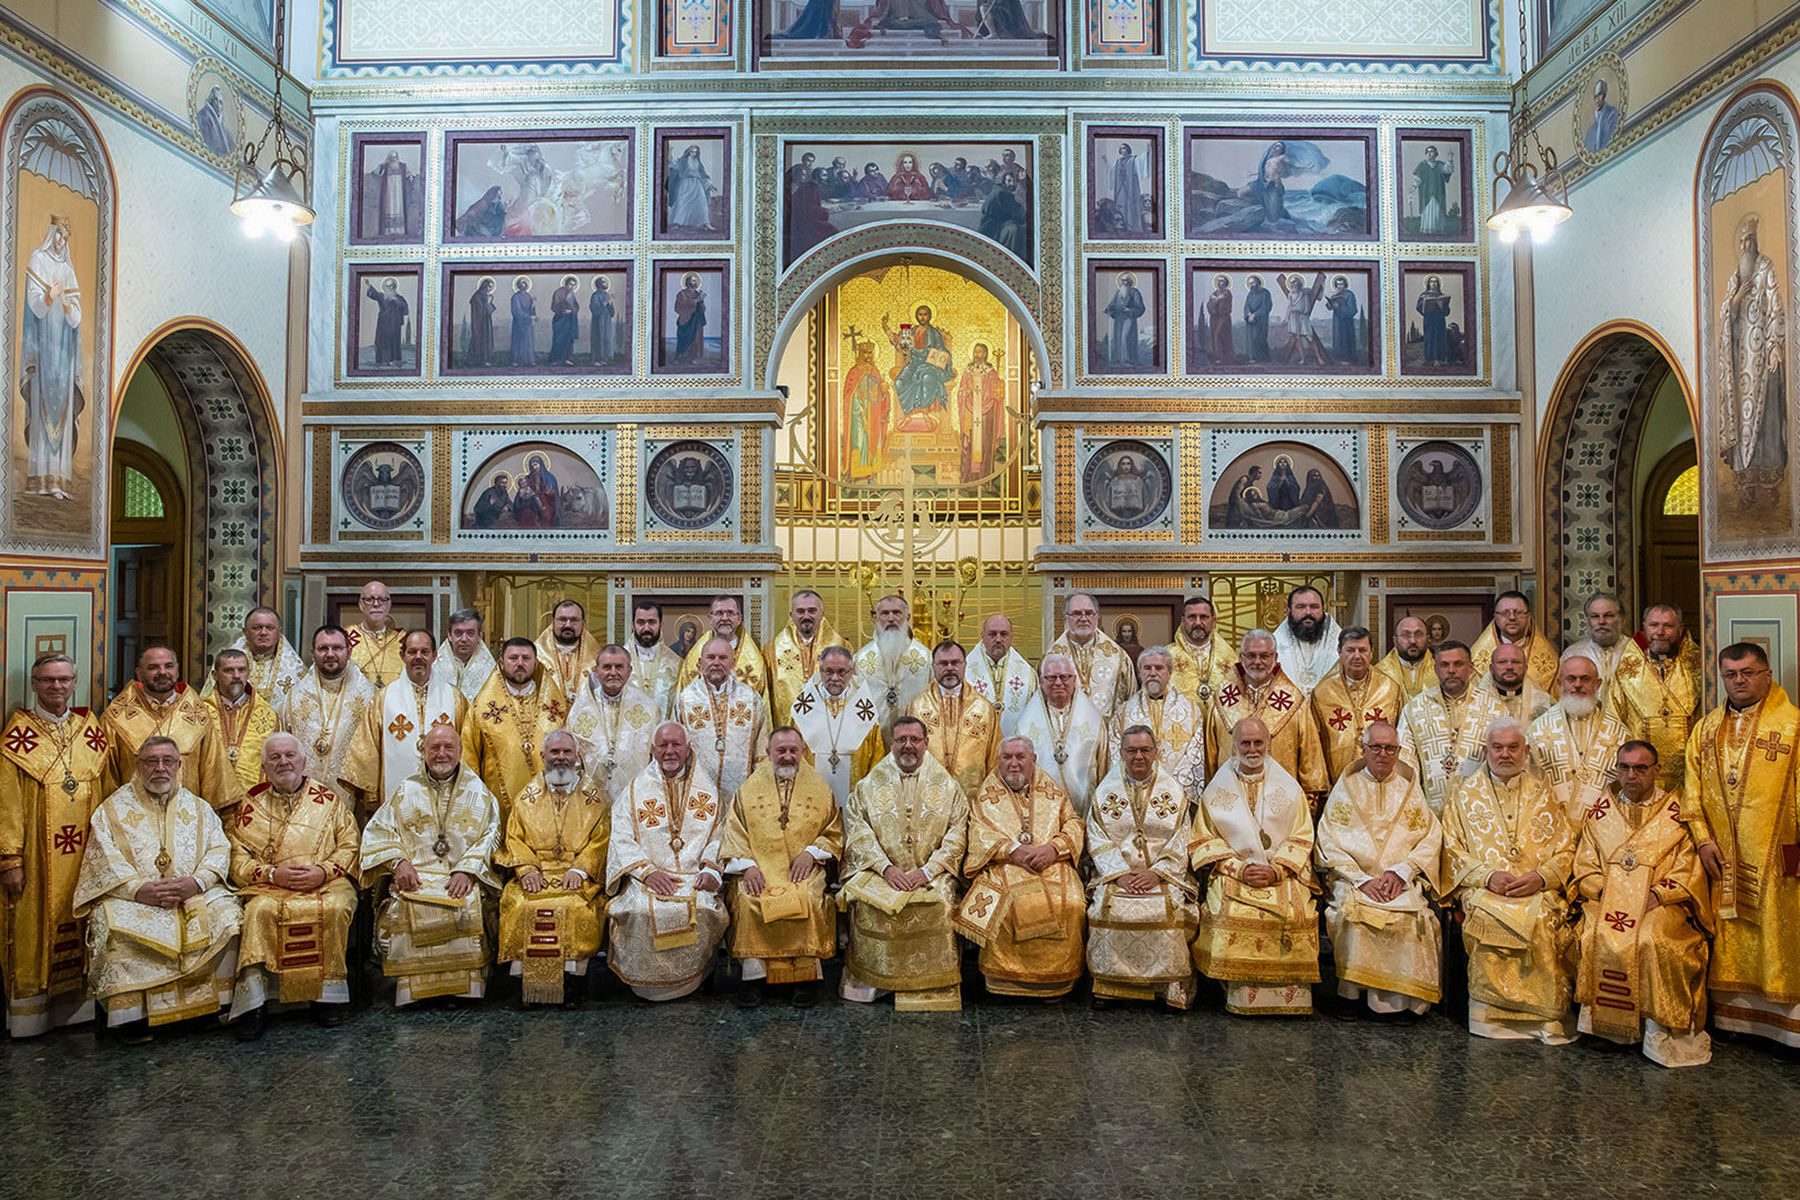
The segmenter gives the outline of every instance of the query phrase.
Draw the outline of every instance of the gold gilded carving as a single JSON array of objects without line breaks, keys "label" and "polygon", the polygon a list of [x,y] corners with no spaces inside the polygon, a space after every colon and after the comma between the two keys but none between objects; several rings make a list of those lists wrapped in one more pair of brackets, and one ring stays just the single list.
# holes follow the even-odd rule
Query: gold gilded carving
[{"label": "gold gilded carving", "polygon": [[1389,540],[1389,499],[1387,427],[1378,425],[1368,429],[1368,443],[1370,447],[1369,491],[1370,499],[1370,540],[1372,544],[1386,544]]},{"label": "gold gilded carving", "polygon": [[1505,426],[1493,426],[1490,444],[1491,462],[1488,483],[1494,497],[1493,537],[1496,543],[1505,544],[1514,539],[1512,499],[1513,493],[1511,431]]},{"label": "gold gilded carving", "polygon": [[640,481],[638,467],[638,425],[620,425],[616,433],[618,472],[615,481],[615,542],[621,545],[630,545],[636,542],[636,509]]}]

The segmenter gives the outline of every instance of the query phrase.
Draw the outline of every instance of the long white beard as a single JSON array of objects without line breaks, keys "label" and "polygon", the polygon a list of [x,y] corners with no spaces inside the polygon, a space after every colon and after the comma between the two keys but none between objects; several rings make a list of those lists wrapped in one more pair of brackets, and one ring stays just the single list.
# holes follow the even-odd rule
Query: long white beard
[{"label": "long white beard", "polygon": [[892,679],[897,675],[901,662],[910,646],[911,640],[908,632],[904,629],[883,630],[876,632],[875,641],[883,672],[887,678]]},{"label": "long white beard", "polygon": [[1566,716],[1575,719],[1584,719],[1591,715],[1598,707],[1598,699],[1593,697],[1564,696],[1559,702]]},{"label": "long white beard", "polygon": [[571,790],[580,782],[581,774],[577,768],[571,767],[555,767],[545,769],[545,779],[550,788],[559,792],[566,792]]}]

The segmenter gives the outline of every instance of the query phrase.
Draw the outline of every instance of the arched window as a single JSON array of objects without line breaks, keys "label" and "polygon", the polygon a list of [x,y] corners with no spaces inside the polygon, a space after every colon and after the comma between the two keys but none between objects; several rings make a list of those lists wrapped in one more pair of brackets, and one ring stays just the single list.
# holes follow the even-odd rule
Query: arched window
[{"label": "arched window", "polygon": [[1699,516],[1699,481],[1697,465],[1690,465],[1670,483],[1664,496],[1660,512],[1665,516],[1678,516],[1695,517]]}]

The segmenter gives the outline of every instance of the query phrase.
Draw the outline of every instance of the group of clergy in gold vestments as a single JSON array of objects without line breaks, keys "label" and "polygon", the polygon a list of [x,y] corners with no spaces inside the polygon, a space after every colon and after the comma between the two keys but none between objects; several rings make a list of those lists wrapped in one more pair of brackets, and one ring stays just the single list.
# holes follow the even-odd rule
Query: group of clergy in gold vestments
[{"label": "group of clergy in gold vestments", "polygon": [[1755,644],[1728,645],[1716,661],[1724,703],[1702,715],[1700,654],[1676,607],[1653,604],[1630,635],[1618,599],[1598,594],[1585,605],[1585,637],[1560,653],[1518,592],[1503,593],[1474,645],[1429,638],[1419,619],[1400,620],[1383,659],[1368,628],[1339,628],[1316,589],[1297,588],[1281,625],[1224,644],[1208,599],[1188,599],[1172,642],[1130,653],[1102,631],[1092,595],[1065,599],[1061,633],[1035,667],[1014,649],[1011,620],[988,617],[978,646],[917,641],[905,598],[880,598],[870,641],[854,648],[831,626],[817,592],[795,592],[784,629],[758,647],[735,596],[713,601],[709,629],[682,654],[662,642],[660,605],[634,603],[629,644],[600,645],[579,602],[558,602],[540,636],[489,643],[476,610],[453,612],[444,641],[393,626],[387,588],[369,583],[354,627],[319,626],[303,662],[270,609],[253,610],[197,695],[167,647],[143,650],[132,682],[98,715],[74,706],[75,663],[51,653],[31,667],[32,699],[0,731],[0,851],[8,1028],[21,1037],[102,1014],[131,1041],[168,1022],[225,1012],[245,1037],[260,1035],[271,1007],[307,1003],[329,1025],[349,1002],[359,902],[369,900],[369,942],[401,1005],[441,997],[482,998],[496,963],[517,977],[525,1004],[578,1004],[597,959],[645,1000],[675,1000],[709,981],[720,949],[737,962],[746,1006],[775,986],[806,1007],[841,954],[841,998],[919,1010],[960,1008],[967,942],[989,994],[1055,1000],[1088,976],[1097,1008],[1133,1000],[1189,1009],[1207,976],[1235,1014],[1310,1013],[1325,939],[1340,1006],[1415,1015],[1466,987],[1471,1032],[1560,1043],[1581,1032],[1632,1044],[1665,1066],[1706,1062],[1710,1027],[1800,1045],[1800,828],[1794,807],[1800,717]]}]

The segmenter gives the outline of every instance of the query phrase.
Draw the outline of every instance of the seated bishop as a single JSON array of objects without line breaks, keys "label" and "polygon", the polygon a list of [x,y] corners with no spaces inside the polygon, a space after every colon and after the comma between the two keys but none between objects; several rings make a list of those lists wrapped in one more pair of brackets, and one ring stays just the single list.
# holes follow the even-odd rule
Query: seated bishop
[{"label": "seated bishop", "polygon": [[610,804],[649,761],[653,729],[660,719],[660,710],[654,698],[636,684],[630,652],[620,645],[609,645],[600,650],[594,670],[578,679],[566,726],[578,739],[586,773],[602,787]]},{"label": "seated bishop", "polygon": [[1201,708],[1193,699],[1170,686],[1174,659],[1168,648],[1158,646],[1144,649],[1138,657],[1139,690],[1125,704],[1121,719],[1112,726],[1109,753],[1110,761],[1117,763],[1124,729],[1140,725],[1150,729],[1155,739],[1161,765],[1196,799],[1205,782],[1205,742]]},{"label": "seated bishop", "polygon": [[211,806],[181,784],[182,754],[173,739],[151,735],[138,746],[135,776],[111,794],[94,812],[73,897],[74,914],[89,917],[89,991],[105,1011],[107,1027],[120,1027],[119,1038],[128,1043],[148,1042],[152,1027],[216,1013],[231,1001],[241,916],[239,904],[225,883],[230,869],[230,845]]},{"label": "seated bishop", "polygon": [[787,719],[803,738],[805,757],[830,788],[841,810],[851,790],[884,754],[876,706],[865,683],[856,676],[854,656],[844,647],[833,646],[821,651],[817,673],[797,692]]},{"label": "seated bishop", "polygon": [[1198,923],[1197,884],[1189,864],[1195,802],[1163,761],[1151,729],[1132,725],[1121,735],[1118,761],[1097,790],[1087,817],[1087,837],[1092,864],[1087,965],[1093,980],[1093,1006],[1099,1010],[1115,1000],[1161,1001],[1173,1010],[1191,1009],[1197,984],[1190,949]]},{"label": "seated bishop", "polygon": [[1084,957],[1085,896],[1079,869],[1085,837],[1085,825],[1054,778],[1039,768],[1030,739],[1014,737],[1001,742],[998,768],[986,778],[971,800],[969,829],[963,871],[970,884],[955,915],[956,928],[980,947],[979,964],[990,994],[1050,1000],[1066,995],[1082,975]]},{"label": "seated bishop", "polygon": [[[578,742],[573,734],[558,729],[541,739],[543,770],[514,800],[496,864],[514,872],[500,896],[498,958],[520,977],[523,1003],[578,1006],[591,958],[600,951],[605,901],[601,891],[610,824],[610,801],[597,778],[584,776]],[[569,987],[567,977],[574,977],[579,986]]]},{"label": "seated bishop", "polygon": [[973,799],[994,767],[1000,735],[999,713],[991,703],[965,683],[966,653],[957,642],[946,640],[934,649],[932,662],[933,684],[920,693],[906,709],[906,713],[923,721],[927,729],[928,750],[950,773],[967,796]]},{"label": "seated bishop", "polygon": [[892,732],[893,749],[853,790],[846,812],[845,876],[840,902],[849,916],[849,941],[840,989],[843,999],[866,1003],[892,991],[897,1011],[960,1011],[960,956],[952,920],[968,834],[969,808],[966,797],[943,766],[927,752],[925,726],[916,718],[900,717]]},{"label": "seated bishop", "polygon": [[1196,813],[1191,865],[1196,872],[1210,868],[1193,956],[1198,971],[1225,984],[1227,1010],[1243,1015],[1303,1015],[1312,1012],[1311,984],[1318,981],[1318,922],[1313,897],[1314,831],[1306,796],[1298,781],[1269,756],[1269,731],[1260,719],[1244,718],[1230,733],[1235,751],[1208,782]]},{"label": "seated bishop", "polygon": [[668,721],[655,730],[651,760],[614,802],[606,881],[609,896],[609,966],[641,998],[654,1001],[674,1000],[692,993],[705,980],[729,919],[721,894],[723,872],[720,860],[724,805],[711,774],[689,744],[685,727]]},{"label": "seated bishop", "polygon": [[274,733],[264,741],[260,771],[267,781],[250,790],[224,831],[231,844],[230,880],[244,904],[236,986],[232,1008],[234,1027],[240,1040],[253,1040],[263,1032],[268,1002],[311,1005],[315,1021],[328,1027],[340,1024],[350,1000],[346,962],[347,937],[357,906],[359,833],[353,812],[330,785],[305,775],[306,758],[302,744],[292,734]]},{"label": "seated bishop", "polygon": [[425,735],[422,770],[402,783],[374,813],[364,831],[360,866],[371,887],[390,876],[390,892],[378,911],[375,940],[385,974],[395,980],[396,1006],[441,996],[481,999],[492,948],[486,891],[500,886],[492,865],[502,834],[498,804],[480,776],[462,762],[463,747],[455,729],[436,725]]},{"label": "seated bishop", "polygon": [[1573,864],[1574,831],[1548,783],[1529,770],[1525,728],[1512,717],[1494,719],[1487,730],[1484,766],[1456,785],[1444,812],[1446,875],[1463,916],[1463,942],[1468,956],[1469,1030],[1480,1036],[1502,1039],[1536,1039],[1551,1045],[1566,1044],[1576,1036],[1570,1006],[1575,935],[1565,893]]},{"label": "seated bishop", "polygon": [[759,1006],[765,986],[789,987],[792,1005],[811,1008],[817,1001],[823,960],[837,953],[837,912],[835,902],[826,896],[827,867],[843,853],[843,825],[840,807],[824,778],[804,762],[804,742],[796,729],[784,726],[770,734],[768,761],[757,767],[729,806],[721,843],[724,871],[733,882],[728,894],[733,923],[731,953],[739,962],[744,986],[738,994],[740,1007]]},{"label": "seated bishop", "polygon": [[1647,741],[1631,740],[1618,750],[1616,782],[1590,784],[1580,796],[1580,821],[1572,889],[1582,902],[1580,957],[1575,985],[1580,1031],[1622,1044],[1641,1043],[1643,1056],[1665,1067],[1699,1066],[1711,1061],[1710,1039],[1704,1028],[1707,1012],[1706,980],[1713,923],[1710,885],[1681,815],[1680,797],[1657,786],[1660,769],[1655,748]]},{"label": "seated bishop", "polygon": [[1373,1013],[1424,1013],[1441,998],[1441,928],[1431,900],[1441,893],[1442,829],[1410,767],[1402,765],[1399,734],[1389,721],[1376,721],[1364,727],[1361,758],[1350,763],[1332,790],[1317,827],[1315,857],[1327,898],[1325,923],[1333,948],[1340,997],[1350,1001],[1362,999]]}]

